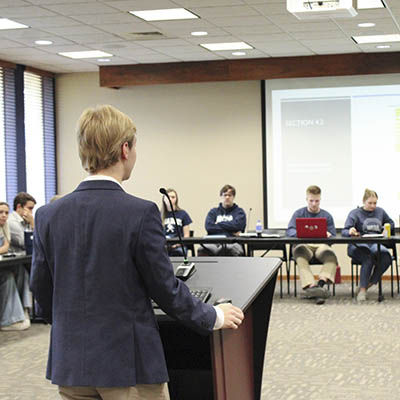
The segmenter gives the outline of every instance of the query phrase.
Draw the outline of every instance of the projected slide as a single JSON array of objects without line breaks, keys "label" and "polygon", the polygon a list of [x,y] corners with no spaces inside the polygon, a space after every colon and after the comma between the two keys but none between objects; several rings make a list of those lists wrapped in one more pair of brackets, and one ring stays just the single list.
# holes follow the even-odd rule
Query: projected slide
[{"label": "projected slide", "polygon": [[360,204],[365,187],[376,190],[379,196],[378,205],[382,206],[397,223],[400,210],[400,180],[393,179],[393,174],[400,168],[400,84],[389,86],[368,86],[309,89],[275,90],[271,92],[271,104],[267,134],[267,167],[268,223],[269,227],[285,227],[294,210],[306,205],[305,200],[305,189],[312,184],[320,186],[322,190],[322,207],[331,212],[334,217],[337,227],[342,227],[349,211]]}]

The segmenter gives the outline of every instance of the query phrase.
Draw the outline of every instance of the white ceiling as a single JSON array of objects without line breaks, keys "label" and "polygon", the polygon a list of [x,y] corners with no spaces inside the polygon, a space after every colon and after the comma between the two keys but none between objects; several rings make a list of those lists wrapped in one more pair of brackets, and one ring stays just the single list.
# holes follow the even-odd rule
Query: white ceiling
[{"label": "white ceiling", "polygon": [[[0,59],[59,73],[70,72],[97,71],[99,65],[111,65],[253,58],[390,51],[400,51],[400,42],[391,44],[391,49],[378,50],[375,44],[357,45],[350,37],[355,35],[400,34],[400,0],[384,0],[387,8],[364,10],[358,10],[358,16],[347,19],[332,19],[313,21],[300,21],[286,10],[286,0],[69,0],[0,0],[0,16],[28,25],[30,29],[0,30]],[[165,21],[148,23],[128,13],[132,10],[173,8],[184,7],[201,18],[192,20]],[[233,56],[231,51],[211,52],[199,46],[200,43],[233,42],[245,41],[255,48],[246,52],[246,56]],[[96,59],[74,60],[59,56],[58,52],[89,50],[104,50],[114,55],[108,63],[100,63]],[[160,38],[149,40],[138,38],[134,33],[155,31],[162,33]],[[38,39],[54,41],[52,46],[39,46],[33,42]],[[373,22],[377,25],[372,28],[360,28],[356,25],[362,22]],[[194,37],[189,33],[200,30],[209,32],[208,36]]]}]

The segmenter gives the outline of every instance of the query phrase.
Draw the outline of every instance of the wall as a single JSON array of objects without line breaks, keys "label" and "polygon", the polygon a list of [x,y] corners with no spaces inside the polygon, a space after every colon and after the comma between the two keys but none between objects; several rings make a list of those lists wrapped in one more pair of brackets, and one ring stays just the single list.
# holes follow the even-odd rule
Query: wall
[{"label": "wall", "polygon": [[97,73],[59,75],[56,80],[58,191],[63,194],[73,190],[85,174],[81,167],[77,152],[75,129],[76,121],[84,108],[98,104],[112,104],[132,117],[137,127],[138,137],[137,151],[138,157],[132,178],[123,185],[129,193],[161,203],[160,187],[174,187],[178,192],[181,206],[189,212],[196,235],[204,235],[204,219],[209,209],[219,203],[219,189],[227,182],[237,188],[236,202],[246,210],[253,208],[250,224],[255,226],[255,217],[262,218],[262,156],[260,83],[256,81],[239,82],[140,86],[118,89],[99,88]]},{"label": "wall", "polygon": [[[58,75],[56,81],[58,182],[59,193],[64,194],[73,190],[86,175],[81,167],[77,152],[75,133],[76,122],[84,108],[98,104],[112,104],[132,117],[138,129],[138,159],[131,179],[123,185],[129,193],[161,203],[160,187],[174,187],[178,192],[181,206],[187,210],[193,219],[192,228],[197,236],[205,234],[204,220],[208,210],[219,202],[219,190],[226,182],[237,188],[237,203],[246,210],[253,208],[249,229],[254,229],[256,220],[263,215],[261,114],[260,85],[258,81],[207,83],[196,83],[129,87],[117,90],[99,87],[99,77],[97,73]],[[345,246],[335,245],[343,275],[350,275],[350,265]]]}]

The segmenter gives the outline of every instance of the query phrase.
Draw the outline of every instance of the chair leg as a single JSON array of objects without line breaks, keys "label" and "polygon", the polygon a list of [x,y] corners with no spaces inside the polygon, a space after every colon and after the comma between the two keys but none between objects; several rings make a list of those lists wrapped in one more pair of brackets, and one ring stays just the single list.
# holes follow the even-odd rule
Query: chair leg
[{"label": "chair leg", "polygon": [[297,265],[295,261],[294,262],[294,296],[297,297]]},{"label": "chair leg", "polygon": [[287,258],[286,260],[286,265],[287,281],[287,292],[289,297],[290,295],[290,272],[291,270],[290,265],[290,261],[288,262]]},{"label": "chair leg", "polygon": [[351,263],[351,288],[352,298],[354,298],[354,265],[355,264]]},{"label": "chair leg", "polygon": [[397,293],[400,293],[400,288],[399,275],[398,262],[396,257],[395,261],[396,269],[397,286]]},{"label": "chair leg", "polygon": [[335,296],[335,288],[336,284],[337,283],[333,282],[333,296]]},{"label": "chair leg", "polygon": [[391,296],[393,299],[394,295],[394,283],[393,266],[393,261],[392,259],[391,268]]},{"label": "chair leg", "polygon": [[283,272],[282,264],[281,263],[280,270],[280,297],[282,300],[283,296],[283,285],[282,281],[283,277],[282,278]]}]

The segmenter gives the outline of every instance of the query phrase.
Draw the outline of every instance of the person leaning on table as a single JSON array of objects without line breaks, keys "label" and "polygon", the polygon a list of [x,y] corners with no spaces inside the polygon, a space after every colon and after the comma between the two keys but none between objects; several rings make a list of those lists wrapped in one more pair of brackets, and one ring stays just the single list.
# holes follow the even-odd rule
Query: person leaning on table
[{"label": "person leaning on table", "polygon": [[[27,307],[31,305],[29,293],[24,295],[24,288],[23,281],[25,273],[25,268],[21,265],[15,265],[12,271],[4,269],[0,269],[0,331],[21,331],[30,328],[30,319]],[[9,208],[7,202],[0,202],[0,255],[8,253],[11,237],[8,224]]]},{"label": "person leaning on table", "polygon": [[31,288],[46,321],[52,324],[47,376],[58,387],[62,399],[154,399],[161,400],[169,398],[167,384],[168,374],[158,326],[151,302],[153,298],[169,316],[205,335],[219,328],[238,328],[243,318],[243,311],[229,303],[214,307],[192,296],[187,286],[175,277],[172,265],[165,249],[166,241],[158,208],[155,203],[135,197],[125,192],[120,183],[129,178],[136,161],[136,128],[129,117],[111,106],[104,105],[85,110],[78,121],[78,145],[82,166],[90,174],[74,191],[51,204],[43,206],[36,212],[31,277]]},{"label": "person leaning on table", "polygon": [[[352,258],[355,263],[361,264],[359,291],[357,297],[357,302],[365,302],[367,299],[367,290],[373,285],[377,284],[383,274],[391,264],[391,256],[389,250],[384,246],[380,244],[380,265],[376,266],[376,259],[378,251],[378,245],[375,243],[361,243],[356,246],[353,244],[348,244],[348,255]],[[392,232],[394,232],[394,222],[383,209],[377,206],[378,195],[374,190],[365,189],[363,200],[363,206],[352,210],[349,214],[345,222],[345,226],[342,232],[342,236],[361,236],[365,234],[382,234],[384,223],[390,223]]]},{"label": "person leaning on table", "polygon": [[[328,281],[334,282],[337,264],[337,258],[331,247],[326,244],[300,244],[293,247],[293,256],[299,267],[301,286],[308,296],[317,298],[317,304],[323,304],[323,299],[327,298],[329,294],[326,285]],[[336,229],[332,215],[328,212],[320,208],[321,194],[321,189],[317,186],[313,185],[306,188],[306,198],[307,206],[299,209],[295,211],[289,223],[286,233],[288,237],[297,237],[296,222],[296,218],[326,218],[327,222],[327,237],[336,236]],[[309,263],[313,256],[324,265],[320,273],[318,282],[316,283],[312,272]]]}]

